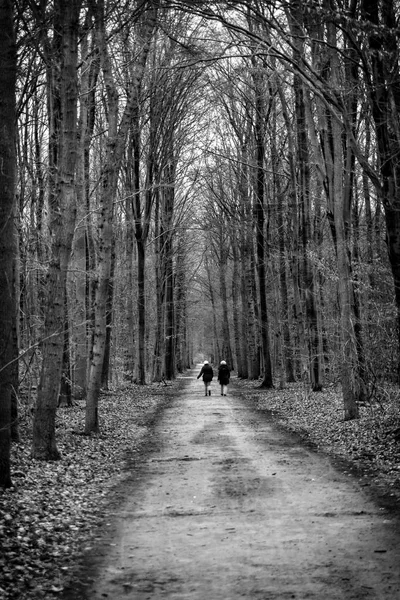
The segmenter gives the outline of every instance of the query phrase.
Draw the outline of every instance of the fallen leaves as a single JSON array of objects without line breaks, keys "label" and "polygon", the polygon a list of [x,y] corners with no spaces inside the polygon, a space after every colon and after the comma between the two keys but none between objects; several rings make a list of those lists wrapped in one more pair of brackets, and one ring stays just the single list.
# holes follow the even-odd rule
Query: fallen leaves
[{"label": "fallen leaves", "polygon": [[275,419],[288,429],[292,430],[317,447],[334,456],[338,456],[351,462],[354,466],[368,471],[382,491],[389,493],[400,501],[400,442],[399,438],[400,412],[399,391],[387,389],[378,402],[372,401],[360,407],[360,419],[344,421],[343,399],[339,388],[332,387],[320,392],[313,392],[303,384],[288,384],[285,389],[259,390],[256,382],[240,381],[236,384],[259,411],[266,410],[272,413]]},{"label": "fallen leaves", "polygon": [[5,600],[35,600],[57,598],[62,593],[70,572],[92,539],[96,529],[106,516],[107,500],[110,491],[125,477],[127,455],[140,450],[150,423],[168,397],[166,389],[156,385],[143,387],[133,386],[102,398],[100,405],[101,434],[89,437],[82,435],[84,423],[84,404],[66,409],[60,409],[57,418],[57,443],[62,455],[62,460],[50,463],[33,460],[30,455],[30,437],[31,423],[27,420],[21,424],[21,442],[13,446],[12,455],[13,487],[0,493],[0,597]]}]

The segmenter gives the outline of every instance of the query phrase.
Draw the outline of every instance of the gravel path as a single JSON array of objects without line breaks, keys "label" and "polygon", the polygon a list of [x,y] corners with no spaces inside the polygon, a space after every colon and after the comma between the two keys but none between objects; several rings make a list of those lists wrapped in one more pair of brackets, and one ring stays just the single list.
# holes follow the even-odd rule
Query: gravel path
[{"label": "gravel path", "polygon": [[336,469],[328,459],[302,446],[289,435],[278,430],[264,417],[253,413],[232,389],[225,398],[220,396],[218,383],[212,383],[212,396],[205,398],[202,383],[195,379],[200,367],[188,375],[185,385],[163,415],[154,433],[152,451],[135,466],[129,498],[116,513],[112,531],[90,558],[94,584],[86,591],[89,600],[157,600],[162,598],[189,600],[231,600],[249,598],[262,600],[299,599],[365,599],[394,600],[400,597],[400,529],[397,517],[373,502],[349,474]]}]

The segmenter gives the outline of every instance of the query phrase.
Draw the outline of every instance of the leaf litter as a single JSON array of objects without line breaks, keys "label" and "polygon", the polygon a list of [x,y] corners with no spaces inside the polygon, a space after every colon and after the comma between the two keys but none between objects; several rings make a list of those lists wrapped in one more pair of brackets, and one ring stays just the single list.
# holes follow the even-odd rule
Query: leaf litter
[{"label": "leaf litter", "polygon": [[131,386],[125,389],[102,395],[99,408],[101,434],[89,436],[83,435],[85,412],[84,402],[79,402],[73,407],[58,409],[56,427],[57,445],[63,458],[58,461],[48,462],[33,460],[31,456],[31,419],[25,419],[20,426],[20,442],[12,446],[12,488],[0,492],[0,598],[7,600],[33,600],[57,598],[62,593],[75,565],[90,547],[98,528],[106,518],[110,493],[127,475],[127,457],[140,453],[152,423],[169,397],[172,388],[154,384],[146,386]]},{"label": "leaf litter", "polygon": [[240,381],[237,385],[258,411],[268,411],[282,427],[297,434],[316,449],[348,462],[349,469],[365,478],[365,485],[373,485],[377,492],[392,498],[394,505],[400,507],[400,388],[388,385],[381,389],[379,393],[366,402],[359,404],[359,419],[344,420],[343,398],[339,386],[332,385],[320,392],[312,392],[308,386],[302,383],[287,384],[285,388],[267,390],[259,388],[254,382]]}]

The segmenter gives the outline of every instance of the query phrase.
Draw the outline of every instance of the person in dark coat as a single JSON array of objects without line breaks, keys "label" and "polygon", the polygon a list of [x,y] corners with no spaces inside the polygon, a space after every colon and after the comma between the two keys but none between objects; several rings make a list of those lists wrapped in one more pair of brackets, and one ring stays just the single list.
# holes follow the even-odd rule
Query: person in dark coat
[{"label": "person in dark coat", "polygon": [[225,360],[222,360],[218,369],[218,380],[221,386],[221,395],[226,396],[227,394],[227,388],[229,384],[230,380],[230,370]]},{"label": "person in dark coat", "polygon": [[214,375],[213,370],[211,366],[208,362],[209,361],[205,360],[201,370],[197,378],[198,380],[202,375],[205,388],[205,396],[209,395],[210,396],[211,395],[211,391],[209,388]]}]

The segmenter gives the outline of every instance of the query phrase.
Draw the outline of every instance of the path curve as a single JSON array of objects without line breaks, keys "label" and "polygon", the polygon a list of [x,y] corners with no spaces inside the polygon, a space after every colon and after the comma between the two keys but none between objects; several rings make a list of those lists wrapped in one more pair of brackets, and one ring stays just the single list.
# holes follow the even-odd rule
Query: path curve
[{"label": "path curve", "polygon": [[86,596],[92,600],[155,600],[165,598],[176,600],[235,600],[241,598],[265,600],[296,599],[340,600],[365,599],[394,600],[400,597],[400,532],[398,518],[370,500],[353,477],[334,468],[330,460],[302,446],[289,435],[277,429],[265,418],[251,411],[231,389],[226,397],[220,396],[217,383],[213,381],[211,397],[204,397],[203,384],[196,379],[197,369],[186,377],[186,383],[161,418],[155,433],[155,447],[137,470],[132,494],[117,515],[114,536],[99,562],[94,584]]}]

